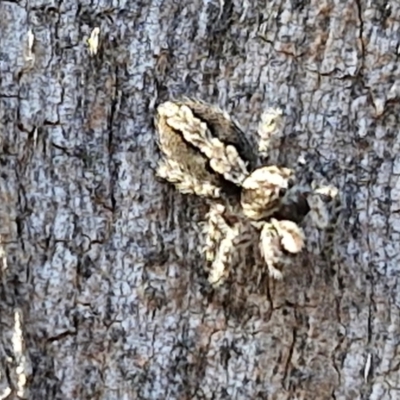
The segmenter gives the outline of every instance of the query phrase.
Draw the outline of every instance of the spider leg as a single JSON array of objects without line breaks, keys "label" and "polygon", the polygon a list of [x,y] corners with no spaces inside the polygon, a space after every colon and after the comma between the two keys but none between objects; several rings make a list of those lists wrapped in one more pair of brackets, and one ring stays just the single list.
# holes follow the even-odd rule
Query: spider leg
[{"label": "spider leg", "polygon": [[295,254],[300,252],[304,246],[305,239],[303,230],[295,223],[291,221],[287,220],[283,220],[279,221],[271,217],[271,223],[279,236],[281,244],[284,250],[292,254]]},{"label": "spider leg", "polygon": [[232,226],[234,227],[229,226],[223,216],[225,209],[225,207],[220,204],[213,204],[210,208],[209,212],[207,215],[208,223],[205,227],[206,239],[206,244],[204,250],[206,255],[206,259],[211,262],[211,268],[208,279],[211,284],[215,286],[219,286],[223,282],[223,278],[229,273],[228,268],[230,264],[232,256],[232,251],[234,247],[234,240],[239,234],[239,224],[237,223]]},{"label": "spider leg", "polygon": [[339,203],[340,201],[337,188],[330,186],[323,186],[317,188],[315,182],[313,182],[312,186],[314,190],[307,196],[307,201],[310,208],[309,214],[312,221],[319,229],[323,230],[329,227],[331,223],[335,213],[337,213],[339,209]]},{"label": "spider leg", "polygon": [[257,131],[258,137],[258,151],[260,156],[266,158],[270,154],[268,154],[271,148],[275,148],[278,146],[273,141],[279,141],[282,128],[282,110],[277,108],[269,108],[262,114],[260,123]]},{"label": "spider leg", "polygon": [[278,266],[282,267],[289,255],[286,253],[294,254],[299,253],[302,249],[304,245],[304,234],[301,228],[296,223],[287,220],[279,221],[273,218],[272,218],[270,222],[265,223],[261,231],[259,248],[269,269],[269,275],[273,278],[279,280],[283,278],[281,270],[277,268]]},{"label": "spider leg", "polygon": [[261,231],[260,236],[260,241],[259,245],[260,251],[265,261],[268,268],[269,274],[273,279],[280,280],[284,277],[282,273],[277,267],[280,259],[282,255],[279,244],[279,239],[273,226],[271,223],[265,223]]},{"label": "spider leg", "polygon": [[182,164],[172,160],[163,160],[158,162],[157,176],[164,179],[173,184],[182,194],[194,194],[198,196],[210,198],[219,198],[221,189],[211,181],[204,179],[200,179],[195,175],[190,173],[183,168]]}]

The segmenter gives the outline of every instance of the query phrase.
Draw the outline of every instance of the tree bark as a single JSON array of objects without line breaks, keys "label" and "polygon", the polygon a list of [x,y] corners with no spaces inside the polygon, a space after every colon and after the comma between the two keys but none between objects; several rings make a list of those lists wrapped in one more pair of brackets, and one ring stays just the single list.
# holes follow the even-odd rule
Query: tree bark
[{"label": "tree bark", "polygon": [[[0,235],[1,294],[0,399],[337,399],[393,399],[400,396],[398,337],[400,333],[399,260],[400,248],[399,75],[398,67],[400,3],[393,1],[247,1],[149,0],[110,2],[21,2],[0,1]],[[306,223],[307,247],[281,282],[269,281],[256,251],[233,269],[227,284],[216,291],[208,286],[201,249],[201,224],[207,208],[200,199],[179,194],[173,187],[155,177],[154,169],[158,156],[152,120],[157,103],[186,94],[223,107],[240,122],[248,136],[255,133],[261,114],[269,106],[281,106],[285,116],[284,140],[274,158],[290,168],[305,156],[301,179],[322,178],[339,188],[342,209],[333,226],[325,233]],[[87,40],[96,26],[100,28],[98,50],[91,41],[91,55]]]}]

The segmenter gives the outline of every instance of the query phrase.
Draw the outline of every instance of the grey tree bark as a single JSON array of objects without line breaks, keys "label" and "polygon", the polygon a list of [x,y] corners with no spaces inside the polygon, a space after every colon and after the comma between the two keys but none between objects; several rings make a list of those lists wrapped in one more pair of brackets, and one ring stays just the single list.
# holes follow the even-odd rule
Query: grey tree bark
[{"label": "grey tree bark", "polygon": [[[399,350],[400,157],[398,68],[400,4],[396,1],[280,1],[156,0],[80,2],[76,0],[62,1],[0,1],[0,229],[1,239],[0,340],[0,399],[337,399],[394,399],[400,397]],[[206,211],[200,199],[182,195],[154,176],[157,155],[152,122],[155,104],[180,94],[197,97],[227,109],[251,136],[264,109],[279,104],[285,113],[285,137],[279,155],[279,161],[291,167],[301,155],[307,157],[303,176],[319,175],[339,188],[343,209],[329,235],[307,225],[307,247],[282,282],[273,282],[260,273],[258,260],[247,260],[247,273],[233,271],[228,285],[219,291],[207,287],[198,229]],[[100,27],[98,52],[93,41],[87,42],[94,27]]]}]

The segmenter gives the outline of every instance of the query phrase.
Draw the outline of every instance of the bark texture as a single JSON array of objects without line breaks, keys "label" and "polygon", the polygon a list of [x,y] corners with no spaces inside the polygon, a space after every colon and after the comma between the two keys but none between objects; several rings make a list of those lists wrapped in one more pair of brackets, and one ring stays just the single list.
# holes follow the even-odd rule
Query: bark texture
[{"label": "bark texture", "polygon": [[[77,1],[0,1],[0,232],[1,236],[0,339],[0,399],[320,399],[394,399],[400,397],[400,309],[400,222],[399,55],[400,5],[398,1],[282,0],[195,0]],[[285,136],[276,159],[290,168],[301,155],[307,158],[303,179],[317,175],[337,186],[344,207],[333,230],[323,233],[307,225],[307,248],[281,282],[269,282],[256,255],[232,273],[229,285],[216,292],[209,289],[204,271],[199,223],[204,219],[205,208],[199,199],[178,194],[171,186],[156,179],[153,169],[158,156],[152,121],[155,104],[178,95],[194,96],[227,109],[251,135],[266,106],[281,105],[285,115]],[[94,27],[101,27],[98,53],[90,56],[87,41]]]}]

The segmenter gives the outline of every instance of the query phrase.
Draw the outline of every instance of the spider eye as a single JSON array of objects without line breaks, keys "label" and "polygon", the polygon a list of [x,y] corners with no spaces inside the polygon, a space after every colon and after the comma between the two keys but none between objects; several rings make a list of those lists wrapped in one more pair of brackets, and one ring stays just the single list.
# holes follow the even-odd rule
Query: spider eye
[{"label": "spider eye", "polygon": [[279,191],[279,197],[283,197],[287,192],[287,189],[285,188],[280,188]]},{"label": "spider eye", "polygon": [[288,181],[288,189],[291,189],[295,184],[295,179],[293,178],[289,178]]}]

